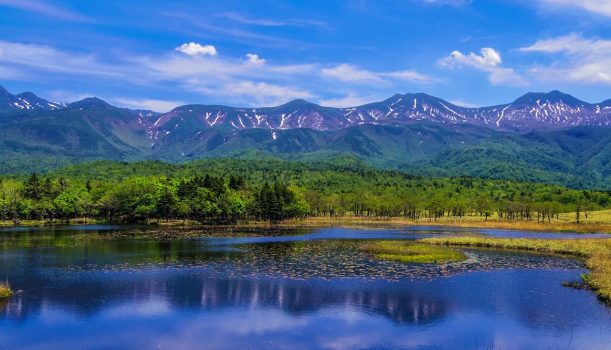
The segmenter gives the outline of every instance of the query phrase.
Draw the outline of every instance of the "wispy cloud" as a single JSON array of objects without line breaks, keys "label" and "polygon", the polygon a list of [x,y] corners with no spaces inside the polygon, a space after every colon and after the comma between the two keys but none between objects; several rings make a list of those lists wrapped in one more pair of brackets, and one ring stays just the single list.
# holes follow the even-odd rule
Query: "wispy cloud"
[{"label": "wispy cloud", "polygon": [[611,1],[607,0],[538,0],[546,5],[557,6],[563,6],[577,8],[581,8],[587,11],[594,13],[600,14],[606,16],[611,16]]},{"label": "wispy cloud", "polygon": [[322,74],[325,76],[346,82],[365,84],[372,83],[379,83],[388,82],[388,78],[405,81],[428,84],[438,82],[438,79],[426,75],[412,70],[395,71],[387,72],[374,72],[356,67],[356,66],[344,63],[336,66],[322,69]]},{"label": "wispy cloud", "polygon": [[86,92],[80,91],[76,93],[71,91],[63,90],[53,90],[47,93],[51,101],[63,103],[69,103],[81,100],[86,98],[95,96],[95,94]]},{"label": "wispy cloud", "polygon": [[252,105],[266,106],[282,104],[291,100],[299,98],[308,99],[316,97],[313,93],[297,87],[275,84],[265,82],[239,81],[227,84],[218,88],[201,88],[200,91],[210,96],[234,96],[238,100],[235,102],[245,101]]},{"label": "wispy cloud", "polygon": [[360,96],[355,93],[351,92],[344,96],[320,100],[319,104],[323,106],[334,107],[338,107],[342,108],[358,106],[363,105],[372,101],[379,100],[379,97],[375,96]]},{"label": "wispy cloud", "polygon": [[255,31],[237,27],[235,26],[218,24],[200,17],[182,13],[168,13],[164,15],[170,20],[178,21],[178,24],[165,24],[166,30],[169,30],[196,38],[204,38],[217,40],[221,39],[237,42],[249,44],[257,43],[258,46],[275,47],[284,47],[291,46],[298,47],[313,46],[313,44],[308,43],[275,35],[262,34]]},{"label": "wispy cloud", "polygon": [[127,72],[116,65],[107,64],[100,62],[95,55],[90,54],[72,53],[65,52],[45,45],[17,43],[6,41],[0,41],[0,64],[9,67],[23,76],[31,76],[41,72],[54,72],[68,74],[76,74],[113,77],[117,78],[122,76]]},{"label": "wispy cloud", "polygon": [[325,76],[336,79],[346,82],[361,83],[369,83],[382,82],[382,78],[376,74],[366,70],[360,69],[358,67],[348,64],[341,64],[334,67],[322,69],[322,74]]},{"label": "wispy cloud", "polygon": [[432,84],[437,83],[442,81],[440,79],[411,70],[404,70],[402,71],[396,71],[385,73],[379,73],[380,76],[385,77],[393,78],[398,80],[411,82],[425,84]]},{"label": "wispy cloud", "polygon": [[43,1],[31,0],[0,0],[0,6],[3,6],[39,14],[63,20],[79,22],[90,22],[91,19],[77,13],[64,8],[53,5]]},{"label": "wispy cloud", "polygon": [[458,106],[470,108],[474,108],[481,107],[481,105],[459,99],[454,99],[449,101],[450,102],[455,105]]},{"label": "wispy cloud", "polygon": [[217,17],[227,19],[236,22],[249,25],[268,27],[277,27],[292,26],[303,27],[307,26],[326,27],[326,23],[321,21],[308,19],[269,19],[252,16],[234,12],[226,12],[215,15]]},{"label": "wispy cloud", "polygon": [[491,84],[498,85],[502,84],[515,85],[526,85],[526,80],[511,68],[500,67],[502,60],[499,52],[492,48],[485,47],[480,50],[480,54],[474,53],[463,54],[462,52],[455,50],[447,57],[442,58],[437,62],[442,66],[452,68],[470,67],[488,73],[488,79]]},{"label": "wispy cloud", "polygon": [[121,97],[112,97],[108,98],[108,102],[112,103],[115,105],[132,109],[152,110],[158,112],[166,112],[171,110],[177,107],[185,104],[185,102],[181,101],[166,100],[150,99],[137,99]]},{"label": "wispy cloud", "polygon": [[596,83],[611,84],[611,40],[601,39],[589,39],[585,38],[579,34],[572,33],[567,35],[544,39],[539,40],[529,46],[518,49],[523,52],[537,53],[549,55],[554,55],[555,59],[559,55],[565,56],[565,59],[543,67],[536,67],[532,69],[532,74],[542,79],[560,82],[573,82],[589,84]]},{"label": "wispy cloud", "polygon": [[[312,99],[335,105],[366,102],[365,96],[372,96],[381,88],[404,87],[405,82],[417,84],[429,84],[437,81],[424,74],[410,70],[402,70],[387,72],[374,72],[347,63],[331,66],[316,62],[285,65],[267,61],[258,55],[251,53],[236,57],[222,55],[212,46],[191,42],[157,55],[122,54],[115,57],[99,57],[94,54],[62,50],[39,44],[28,44],[0,41],[0,72],[19,80],[36,79],[47,82],[54,79],[80,81],[94,77],[101,83],[140,87],[174,86],[174,92],[181,91],[190,95],[203,95],[209,101],[255,106],[279,104],[297,98]],[[161,110],[168,109],[182,101],[123,98],[113,98],[117,104],[134,108]],[[354,85],[358,85],[359,94],[350,93],[340,98],[330,98]],[[61,102],[67,102],[65,96]]]}]

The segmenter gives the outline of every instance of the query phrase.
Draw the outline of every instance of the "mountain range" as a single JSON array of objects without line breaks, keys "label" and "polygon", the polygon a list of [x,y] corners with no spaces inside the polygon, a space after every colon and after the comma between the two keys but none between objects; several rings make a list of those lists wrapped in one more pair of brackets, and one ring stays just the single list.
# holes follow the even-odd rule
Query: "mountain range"
[{"label": "mountain range", "polygon": [[115,107],[95,97],[67,104],[48,101],[29,92],[13,95],[0,86],[0,173],[48,169],[72,163],[98,159],[129,160],[157,159],[172,162],[219,156],[252,156],[259,152],[287,158],[312,159],[329,159],[345,153],[357,156],[376,166],[402,169],[413,173],[437,176],[480,176],[551,182],[578,187],[611,188],[611,100],[592,104],[558,91],[546,93],[528,93],[512,102],[496,106],[472,108],[458,106],[442,99],[421,93],[395,95],[383,101],[350,108],[325,107],[302,100],[295,100],[277,107],[243,108],[214,105],[185,105],[164,113]]}]

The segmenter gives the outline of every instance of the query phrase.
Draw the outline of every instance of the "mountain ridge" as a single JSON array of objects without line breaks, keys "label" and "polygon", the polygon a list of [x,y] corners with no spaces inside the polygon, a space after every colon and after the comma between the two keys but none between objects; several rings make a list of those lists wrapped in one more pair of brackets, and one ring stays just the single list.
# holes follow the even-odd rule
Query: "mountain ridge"
[{"label": "mountain ridge", "polygon": [[17,96],[0,91],[0,101],[14,106],[0,111],[0,173],[50,169],[69,164],[104,159],[124,161],[157,160],[180,162],[211,157],[237,157],[256,151],[281,157],[317,159],[332,154],[351,154],[381,168],[400,168],[415,174],[454,176],[476,176],[521,179],[527,181],[545,181],[577,187],[611,188],[611,126],[608,122],[611,114],[611,104],[589,104],[557,91],[525,94],[511,104],[474,108],[461,107],[439,98],[422,93],[412,94],[397,94],[383,101],[347,108],[324,107],[304,100],[295,100],[276,107],[246,108],[212,105],[184,105],[165,113],[116,107],[98,98],[88,98],[52,109],[38,108],[32,95],[23,95],[32,108],[18,108]]},{"label": "mountain ridge", "polygon": [[[396,94],[384,100],[357,106],[340,108],[323,106],[303,99],[296,99],[277,106],[263,107],[238,107],[219,105],[190,104],[176,107],[170,111],[162,113],[145,110],[137,112],[158,116],[155,120],[142,120],[150,135],[170,131],[171,123],[187,118],[199,120],[199,124],[189,123],[191,127],[225,127],[231,129],[263,128],[272,130],[295,128],[310,128],[318,130],[334,130],[368,123],[373,124],[404,124],[427,120],[446,124],[469,123],[499,129],[513,131],[527,131],[546,127],[559,128],[575,126],[611,126],[611,99],[596,103],[589,103],[557,90],[546,92],[529,92],[506,104],[478,107],[464,107],[425,93]],[[21,110],[55,110],[67,108],[81,108],[86,109],[116,107],[97,97],[90,97],[67,104],[61,104],[47,101],[29,92],[13,96],[0,85],[0,111]]]}]

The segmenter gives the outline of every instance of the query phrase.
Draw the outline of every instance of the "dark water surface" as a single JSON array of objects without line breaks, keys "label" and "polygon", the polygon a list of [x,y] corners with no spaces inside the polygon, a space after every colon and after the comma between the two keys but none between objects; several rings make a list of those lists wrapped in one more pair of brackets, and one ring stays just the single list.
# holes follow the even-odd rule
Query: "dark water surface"
[{"label": "dark water surface", "polygon": [[[108,226],[67,228],[4,230],[0,232],[0,278],[7,278],[18,293],[0,306],[0,349],[100,349],[123,348],[156,349],[404,349],[611,349],[611,309],[600,303],[592,292],[562,287],[561,281],[578,279],[585,270],[580,262],[563,257],[488,250],[465,249],[468,259],[463,262],[444,265],[403,264],[376,260],[357,249],[364,239],[411,239],[443,234],[464,234],[467,230],[426,227],[399,229],[322,229],[292,232],[273,237],[211,237],[176,239],[127,239],[112,232],[141,229]],[[472,230],[468,232],[498,236],[527,237],[536,233],[516,231]],[[573,236],[546,236],[541,238],[565,238]],[[107,233],[112,239],[98,239]]]}]

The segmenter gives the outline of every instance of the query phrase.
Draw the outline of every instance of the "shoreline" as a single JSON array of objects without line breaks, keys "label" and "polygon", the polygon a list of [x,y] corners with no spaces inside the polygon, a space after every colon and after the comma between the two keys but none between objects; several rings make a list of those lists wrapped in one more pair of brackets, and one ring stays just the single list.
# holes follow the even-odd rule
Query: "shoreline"
[{"label": "shoreline", "polygon": [[548,240],[525,238],[470,237],[437,237],[421,239],[417,241],[424,244],[451,247],[459,247],[488,248],[564,255],[585,260],[585,264],[590,273],[581,277],[583,282],[596,293],[599,299],[607,305],[611,305],[611,242],[607,239],[602,241],[597,239],[580,239]]},{"label": "shoreline", "polygon": [[[460,219],[444,217],[436,220],[423,219],[413,220],[395,217],[365,217],[344,216],[340,217],[310,217],[298,219],[291,219],[279,222],[245,220],[230,224],[208,224],[192,221],[175,220],[163,221],[153,220],[147,223],[136,223],[131,225],[154,228],[202,228],[211,227],[246,228],[259,228],[272,227],[276,228],[303,227],[331,227],[335,226],[348,227],[362,227],[379,226],[383,227],[412,226],[452,227],[459,228],[524,230],[541,232],[576,233],[600,233],[611,234],[611,222],[581,223],[563,221],[556,219],[550,223],[533,221],[488,219],[487,222],[481,217],[466,216]],[[61,221],[27,220],[22,221],[18,227],[12,221],[0,221],[0,228],[21,227],[52,227],[94,225],[124,225],[129,226],[130,224],[104,222],[93,219],[73,219],[68,223]]]}]

